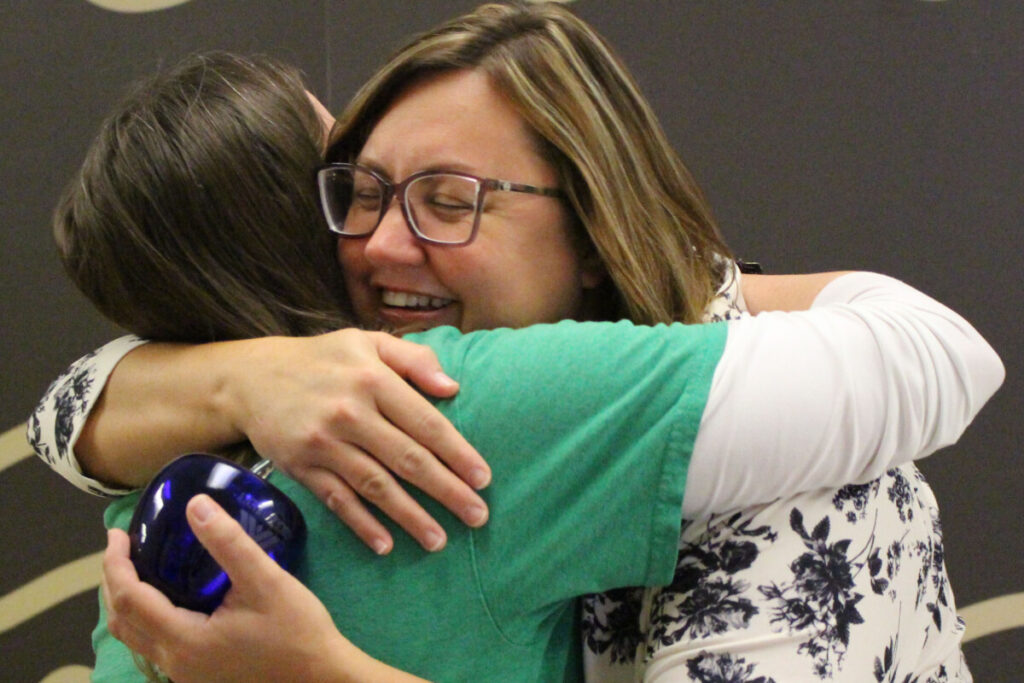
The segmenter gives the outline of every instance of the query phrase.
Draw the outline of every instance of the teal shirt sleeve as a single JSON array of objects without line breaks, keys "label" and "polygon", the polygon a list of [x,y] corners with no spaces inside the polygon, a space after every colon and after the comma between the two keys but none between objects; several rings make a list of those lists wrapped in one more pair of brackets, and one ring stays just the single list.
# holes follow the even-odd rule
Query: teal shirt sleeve
[{"label": "teal shirt sleeve", "polygon": [[[90,679],[94,683],[108,681],[112,683],[126,683],[132,681],[146,682],[146,677],[136,664],[133,654],[126,646],[111,635],[107,626],[107,617],[101,594],[99,597],[99,620],[92,634],[93,649],[96,657],[94,671]],[[118,528],[127,530],[135,508],[139,499],[139,492],[116,499],[108,506],[104,514],[104,520],[106,528]]]},{"label": "teal shirt sleeve", "polygon": [[687,467],[718,359],[724,351],[725,325],[636,327],[630,323],[563,323],[461,336],[450,328],[427,332],[415,340],[433,345],[447,371],[461,382],[460,394],[442,409],[492,466],[494,480],[485,494],[492,513],[486,526],[472,533],[480,589],[498,623],[529,605],[548,606],[587,593],[628,585],[660,585],[670,582],[675,564]]}]

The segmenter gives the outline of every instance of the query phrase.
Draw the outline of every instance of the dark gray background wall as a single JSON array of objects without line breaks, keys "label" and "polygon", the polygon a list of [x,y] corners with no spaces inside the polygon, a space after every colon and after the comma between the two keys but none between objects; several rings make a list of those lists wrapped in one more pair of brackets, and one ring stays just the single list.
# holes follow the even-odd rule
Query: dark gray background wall
[{"label": "dark gray background wall", "polygon": [[[574,8],[616,44],[660,115],[670,137],[708,192],[729,241],[741,256],[762,261],[773,272],[855,268],[881,271],[906,280],[964,313],[999,350],[1007,367],[1008,381],[960,443],[922,463],[942,505],[948,565],[959,606],[969,613],[987,599],[1018,600],[1005,629],[969,641],[965,648],[977,681],[1016,681],[1024,667],[1024,536],[1021,519],[1022,391],[1021,255],[1024,251],[1024,5],[1012,0],[778,0],[578,0]],[[366,0],[194,0],[160,11],[130,14],[108,11],[83,0],[13,0],[0,5],[0,122],[0,252],[3,256],[0,379],[0,465],[0,669],[2,680],[37,681],[62,667],[91,664],[88,632],[95,620],[95,590],[85,590],[25,621],[17,617],[38,576],[102,549],[101,503],[65,484],[27,454],[19,428],[46,385],[70,360],[120,332],[102,320],[65,280],[54,255],[48,226],[49,212],[103,116],[128,81],[193,50],[213,48],[272,53],[304,68],[312,86],[336,111],[404,36],[474,6],[476,2]],[[62,669],[70,681],[85,670]]]}]

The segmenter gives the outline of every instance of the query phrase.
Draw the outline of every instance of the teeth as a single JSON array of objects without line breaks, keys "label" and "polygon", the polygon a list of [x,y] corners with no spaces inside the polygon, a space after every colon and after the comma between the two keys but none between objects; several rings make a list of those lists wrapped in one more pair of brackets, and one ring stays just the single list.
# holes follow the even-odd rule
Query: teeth
[{"label": "teeth", "polygon": [[430,308],[437,309],[445,306],[452,302],[450,299],[436,297],[384,290],[381,294],[381,300],[384,305],[393,307],[410,308]]}]

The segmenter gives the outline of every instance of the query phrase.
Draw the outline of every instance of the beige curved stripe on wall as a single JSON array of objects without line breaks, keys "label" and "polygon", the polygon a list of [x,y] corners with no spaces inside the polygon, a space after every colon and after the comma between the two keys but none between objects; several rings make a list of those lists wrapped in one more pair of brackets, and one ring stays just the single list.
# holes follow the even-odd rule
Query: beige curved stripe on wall
[{"label": "beige curved stripe on wall", "polygon": [[140,13],[156,11],[183,4],[191,0],[88,0],[89,3],[107,10],[124,13]]},{"label": "beige curved stripe on wall", "polygon": [[0,472],[33,454],[33,452],[26,439],[26,424],[23,423],[0,434]]},{"label": "beige curved stripe on wall", "polygon": [[[63,566],[40,577],[0,599],[0,633],[9,630],[84,590],[95,590],[99,584],[102,553],[96,553]],[[26,439],[26,424],[23,423],[0,434],[0,472],[34,454]],[[43,678],[39,683],[89,683],[93,669],[79,665],[70,665],[56,669]]]},{"label": "beige curved stripe on wall", "polygon": [[75,665],[58,668],[50,673],[39,682],[41,683],[89,683],[92,669],[84,666]]},{"label": "beige curved stripe on wall", "polygon": [[[0,633],[5,632],[83,591],[96,589],[100,583],[102,551],[76,560],[43,574],[25,585],[0,598]],[[0,437],[0,473],[11,466],[33,455],[33,451],[27,442],[25,433],[26,425],[22,423],[4,432]]]},{"label": "beige curved stripe on wall", "polygon": [[999,632],[1024,627],[1024,592],[1019,592],[990,599],[961,608],[957,610],[960,617],[964,619],[967,625],[963,642],[969,642]]},{"label": "beige curved stripe on wall", "polygon": [[73,561],[43,574],[0,598],[0,634],[9,630],[84,591],[98,589],[102,572],[102,550]]}]

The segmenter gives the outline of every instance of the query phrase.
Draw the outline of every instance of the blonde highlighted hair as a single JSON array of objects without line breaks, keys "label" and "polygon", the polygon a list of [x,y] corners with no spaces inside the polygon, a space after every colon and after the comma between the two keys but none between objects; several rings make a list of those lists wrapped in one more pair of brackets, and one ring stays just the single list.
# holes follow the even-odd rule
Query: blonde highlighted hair
[{"label": "blonde highlighted hair", "polygon": [[597,317],[604,319],[628,318],[643,325],[673,321],[697,322],[722,280],[722,265],[731,255],[719,233],[702,191],[669,143],[657,119],[620,58],[597,32],[562,5],[554,3],[487,4],[417,37],[403,48],[363,87],[337,121],[327,159],[345,162],[356,158],[373,129],[393,101],[413,83],[439,73],[468,69],[483,71],[520,114],[536,138],[541,155],[554,167],[579,224],[581,246],[599,257],[609,277],[597,303]]}]

